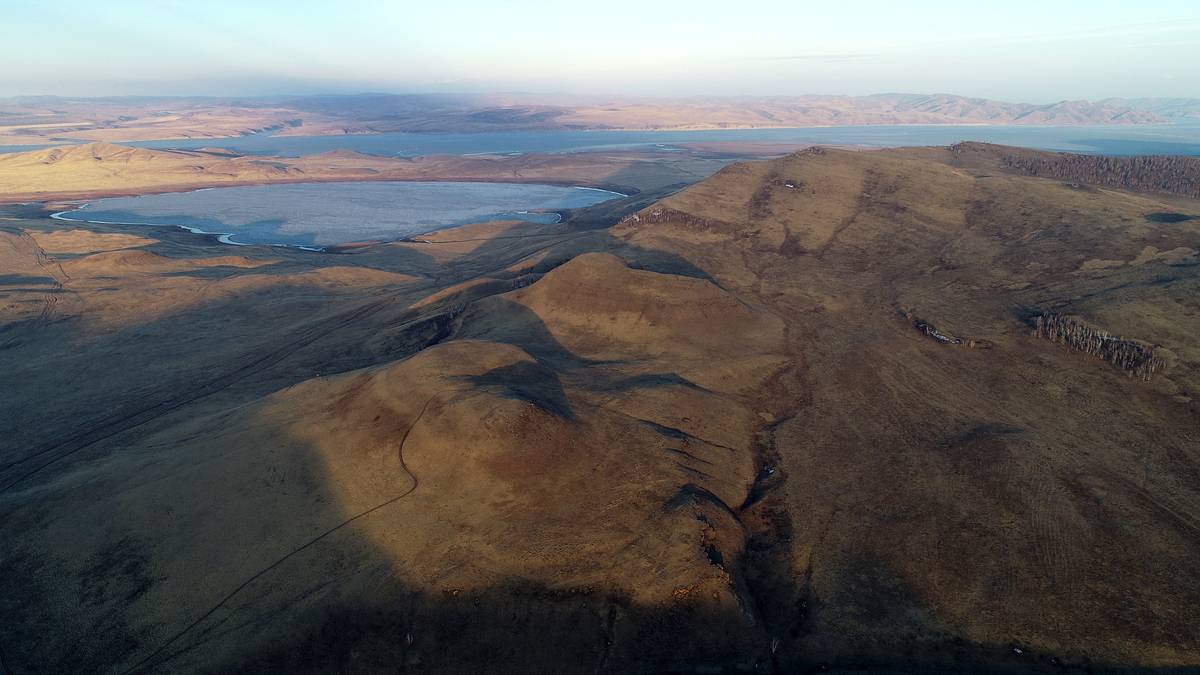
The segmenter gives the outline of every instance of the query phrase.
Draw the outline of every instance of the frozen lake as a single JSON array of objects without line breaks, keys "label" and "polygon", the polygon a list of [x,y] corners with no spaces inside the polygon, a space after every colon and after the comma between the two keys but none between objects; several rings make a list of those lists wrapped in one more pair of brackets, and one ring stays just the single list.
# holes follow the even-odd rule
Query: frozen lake
[{"label": "frozen lake", "polygon": [[466,223],[508,219],[550,223],[558,221],[556,210],[584,207],[621,196],[616,193],[588,188],[530,184],[457,182],[344,182],[336,183],[303,183],[206,189],[191,192],[99,199],[77,210],[55,214],[55,218],[80,221],[175,226],[202,233],[222,235],[224,243],[301,246],[315,248],[361,241],[398,239]]}]

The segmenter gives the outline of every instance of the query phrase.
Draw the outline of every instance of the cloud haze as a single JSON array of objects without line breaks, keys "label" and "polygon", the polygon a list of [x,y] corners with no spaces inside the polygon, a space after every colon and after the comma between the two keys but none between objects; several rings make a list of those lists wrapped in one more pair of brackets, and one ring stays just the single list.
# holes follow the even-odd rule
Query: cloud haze
[{"label": "cloud haze", "polygon": [[370,2],[241,2],[5,0],[6,39],[0,43],[0,94],[267,94],[365,91],[515,91],[645,95],[780,95],[810,93],[863,94],[885,91],[946,92],[1032,102],[1115,96],[1200,96],[1200,8],[1193,0],[1122,3],[1013,1],[998,7],[945,1],[813,3],[769,0],[755,3],[614,1],[581,5],[541,1],[430,3]]}]

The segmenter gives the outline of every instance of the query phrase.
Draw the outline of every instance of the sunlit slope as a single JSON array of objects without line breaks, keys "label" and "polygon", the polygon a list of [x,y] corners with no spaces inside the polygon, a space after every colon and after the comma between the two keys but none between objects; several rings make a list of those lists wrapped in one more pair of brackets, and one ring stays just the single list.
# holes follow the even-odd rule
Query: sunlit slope
[{"label": "sunlit slope", "polygon": [[[778,606],[777,633],[790,635],[797,653],[886,660],[900,649],[941,651],[954,636],[988,649],[1082,655],[1107,663],[1195,663],[1200,656],[1196,624],[1200,585],[1188,571],[1197,567],[1200,500],[1197,484],[1200,288],[1196,256],[1200,233],[1196,202],[1168,201],[968,167],[950,150],[915,150],[880,153],[813,151],[770,163],[736,166],[623,222],[613,232],[634,245],[669,248],[711,273],[722,286],[787,322],[787,352],[796,362],[793,414],[772,435],[788,480],[780,499],[791,516],[792,536],[777,555],[780,568],[795,574]],[[1031,336],[1031,316],[1044,310],[1069,315],[1101,329],[1153,345],[1170,364],[1166,373],[1141,382],[1102,360]],[[914,328],[919,321],[965,343],[947,344]]]},{"label": "sunlit slope", "polygon": [[145,194],[224,186],[326,181],[421,180],[563,183],[615,188],[633,192],[694,180],[693,169],[707,176],[707,161],[648,154],[624,153],[577,155],[457,156],[443,155],[404,159],[340,151],[297,157],[281,158],[241,155],[220,149],[190,151],[145,149],[106,143],[90,143],[25,152],[0,154],[0,204],[53,199]]},{"label": "sunlit slope", "polygon": [[[340,255],[199,246],[184,233],[147,245],[145,229],[7,234],[25,303],[5,311],[2,358],[31,385],[0,400],[20,415],[5,435],[0,502],[5,537],[21,544],[2,555],[3,609],[28,617],[2,644],[11,668],[150,670],[371,671],[404,666],[436,672],[614,672],[749,668],[1036,669],[1194,666],[1200,659],[1200,482],[1197,389],[1200,385],[1200,202],[1026,176],[1003,163],[941,148],[873,152],[809,151],[771,162],[736,165],[600,230],[476,226]],[[1120,363],[1033,335],[1035,316],[1054,315],[1145,347],[1165,364],[1146,379]],[[56,284],[64,298],[43,319],[33,289]],[[92,251],[50,261],[47,248]]]}]

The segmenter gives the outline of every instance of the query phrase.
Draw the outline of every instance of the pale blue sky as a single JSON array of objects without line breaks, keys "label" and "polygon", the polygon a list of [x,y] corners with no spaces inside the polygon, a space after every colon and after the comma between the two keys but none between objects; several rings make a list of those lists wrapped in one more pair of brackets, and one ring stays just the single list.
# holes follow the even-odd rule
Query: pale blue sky
[{"label": "pale blue sky", "polygon": [[592,2],[525,0],[389,1],[57,0],[1,0],[0,95],[253,94],[376,91],[513,91],[616,95],[780,95],[810,93],[945,92],[1033,102],[1115,96],[1200,96],[1200,0],[1140,1],[1011,0],[1001,3],[922,1],[599,0]]}]

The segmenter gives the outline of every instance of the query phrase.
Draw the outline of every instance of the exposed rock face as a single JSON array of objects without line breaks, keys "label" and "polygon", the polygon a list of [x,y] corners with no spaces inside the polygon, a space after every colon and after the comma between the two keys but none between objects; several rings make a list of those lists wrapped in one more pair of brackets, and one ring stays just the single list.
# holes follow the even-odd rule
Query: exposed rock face
[{"label": "exposed rock face", "polygon": [[1128,374],[1148,380],[1165,366],[1164,360],[1155,354],[1154,348],[1136,341],[1112,335],[1066,316],[1048,312],[1036,317],[1034,321],[1034,335],[1066,345],[1072,349],[1102,358]]},{"label": "exposed rock face", "polygon": [[1185,156],[1109,156],[1043,152],[1017,149],[982,143],[968,142],[957,144],[950,149],[958,154],[980,153],[995,156],[1005,166],[1033,176],[1146,192],[1157,192],[1195,198],[1200,197],[1200,158]]}]

